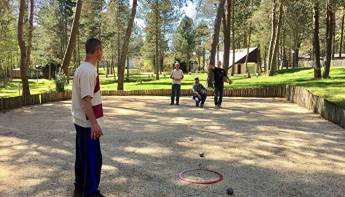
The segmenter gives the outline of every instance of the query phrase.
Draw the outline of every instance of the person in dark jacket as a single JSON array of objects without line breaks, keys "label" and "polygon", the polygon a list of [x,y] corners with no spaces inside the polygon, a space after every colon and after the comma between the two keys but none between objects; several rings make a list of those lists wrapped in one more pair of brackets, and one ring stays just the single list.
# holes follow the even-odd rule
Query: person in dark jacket
[{"label": "person in dark jacket", "polygon": [[213,80],[214,90],[214,99],[215,107],[217,108],[221,108],[223,95],[224,85],[224,81],[228,82],[230,84],[232,83],[230,79],[228,78],[227,73],[222,67],[222,64],[219,60],[217,67],[214,67],[216,66],[210,64],[209,66],[209,70],[213,72],[214,76],[214,82]]},{"label": "person in dark jacket", "polygon": [[203,107],[207,97],[207,90],[200,82],[198,76],[196,79],[195,77],[195,82],[192,88],[193,94],[193,100],[195,101],[196,105],[196,107]]}]

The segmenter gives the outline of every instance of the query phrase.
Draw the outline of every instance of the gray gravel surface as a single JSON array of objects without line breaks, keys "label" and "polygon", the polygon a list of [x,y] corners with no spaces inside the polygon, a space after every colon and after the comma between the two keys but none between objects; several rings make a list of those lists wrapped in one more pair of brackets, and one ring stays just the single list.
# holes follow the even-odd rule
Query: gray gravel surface
[{"label": "gray gravel surface", "polygon": [[[223,108],[219,110],[214,108],[210,99],[204,109],[195,108],[190,98],[183,97],[180,106],[169,106],[170,100],[166,97],[104,97],[105,120],[104,135],[102,139],[103,162],[102,177],[100,189],[107,196],[129,196],[133,197],[150,196],[227,196],[226,191],[229,187],[233,188],[235,196],[333,196],[345,196],[345,130],[296,105],[282,99],[262,98],[225,98]],[[36,106],[25,107],[0,114],[0,196],[72,196],[74,172],[74,148],[75,134],[70,113],[70,100]],[[185,169],[196,168],[200,165],[221,172],[225,176],[222,182],[212,185],[198,185],[180,182],[175,174]],[[199,157],[200,153],[204,153],[204,158]]]}]

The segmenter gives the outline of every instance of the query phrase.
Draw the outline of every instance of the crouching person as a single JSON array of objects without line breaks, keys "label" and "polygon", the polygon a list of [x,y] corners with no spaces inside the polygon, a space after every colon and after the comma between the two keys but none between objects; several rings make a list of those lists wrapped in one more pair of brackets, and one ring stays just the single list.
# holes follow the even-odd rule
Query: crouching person
[{"label": "crouching person", "polygon": [[207,97],[207,89],[201,84],[200,83],[199,78],[195,78],[195,84],[194,84],[192,89],[193,93],[193,100],[195,101],[196,105],[196,107],[203,107]]}]

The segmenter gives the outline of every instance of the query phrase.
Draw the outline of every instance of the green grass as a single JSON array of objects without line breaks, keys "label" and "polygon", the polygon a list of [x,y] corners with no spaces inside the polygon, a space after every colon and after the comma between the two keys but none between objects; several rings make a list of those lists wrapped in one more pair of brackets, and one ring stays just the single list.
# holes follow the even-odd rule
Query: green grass
[{"label": "green grass", "polygon": [[[278,72],[272,77],[268,77],[263,75],[258,77],[254,76],[249,79],[244,76],[246,75],[237,75],[232,77],[233,83],[232,85],[226,85],[225,88],[263,87],[277,85],[288,85],[286,84],[302,86],[308,89],[315,94],[323,97],[345,108],[345,68],[331,68],[331,78],[329,79],[313,80],[313,69],[296,69],[282,70]],[[165,89],[170,89],[171,85],[171,81],[168,74],[162,75],[160,76],[160,80],[155,80],[155,76],[149,73],[140,74],[137,72],[132,72],[129,82],[125,82],[125,90]],[[31,94],[37,94],[55,90],[55,86],[54,81],[40,79],[37,83],[36,80],[30,80],[30,86]],[[0,88],[0,97],[11,97],[19,95],[18,87],[20,83],[20,80],[14,80],[9,82],[5,88]],[[100,76],[101,82],[101,86],[102,90],[116,90],[117,86],[113,76],[106,77],[102,71]],[[204,73],[200,74],[193,74],[189,75],[185,75],[185,79],[183,80],[182,89],[190,89],[196,76],[200,77],[201,82],[205,83],[208,75]],[[66,89],[71,89],[71,85],[67,85]]]},{"label": "green grass", "polygon": [[262,87],[276,85],[285,85],[289,84],[292,85],[296,85],[304,87],[309,90],[314,94],[325,98],[330,101],[334,102],[343,107],[345,107],[345,68],[331,68],[331,79],[323,79],[317,80],[313,79],[313,69],[297,69],[283,70],[278,72],[275,76],[271,77],[264,76],[256,77],[255,76],[250,79],[244,78],[235,78],[233,85],[230,86],[234,88],[253,87]]},{"label": "green grass", "polygon": [[[33,94],[39,94],[51,91],[55,91],[55,85],[54,81],[50,80],[43,79],[39,79],[38,81],[35,79],[30,79],[29,81],[30,93]],[[3,97],[9,97],[20,96],[21,94],[21,80],[19,79],[15,79],[11,81],[7,83],[8,84],[4,87],[0,88],[0,98]]]}]

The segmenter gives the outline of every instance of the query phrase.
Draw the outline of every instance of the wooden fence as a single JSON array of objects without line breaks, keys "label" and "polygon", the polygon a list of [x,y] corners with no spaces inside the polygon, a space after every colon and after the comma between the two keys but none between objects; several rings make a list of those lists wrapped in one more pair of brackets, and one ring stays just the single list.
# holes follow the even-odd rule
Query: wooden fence
[{"label": "wooden fence", "polygon": [[[0,98],[0,110],[8,110],[18,108],[23,106],[40,104],[71,99],[72,96],[71,91],[67,91],[63,92],[54,92],[28,96],[27,97],[21,96],[14,97],[8,98]],[[285,97],[286,92],[286,88],[283,86],[272,86],[274,87],[254,88],[232,89],[224,89],[224,97]],[[166,89],[159,89],[155,90],[144,90],[122,91],[102,91],[102,96],[170,96],[172,90]],[[181,96],[192,96],[192,90],[181,90]],[[211,95],[214,93],[210,90],[207,95]]]},{"label": "wooden fence", "polygon": [[[286,93],[286,87],[284,86],[271,86],[273,87],[253,88],[229,89],[224,89],[223,95],[226,97],[285,97]],[[171,90],[169,89],[159,89],[155,90],[144,90],[122,91],[102,91],[102,95],[105,96],[170,96],[171,94]],[[181,90],[181,96],[192,96],[192,91],[190,90]],[[213,95],[213,91],[208,91],[208,96]]]},{"label": "wooden fence", "polygon": [[70,91],[67,91],[63,92],[57,92],[45,93],[40,95],[41,103],[41,104],[51,102],[66,100],[68,100],[72,98],[72,92]]},{"label": "wooden fence", "polygon": [[41,104],[40,97],[40,95],[33,95],[29,96],[20,96],[8,98],[4,98],[0,99],[0,111],[3,110],[7,110],[21,107],[22,106],[32,105]]}]

